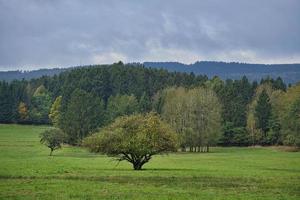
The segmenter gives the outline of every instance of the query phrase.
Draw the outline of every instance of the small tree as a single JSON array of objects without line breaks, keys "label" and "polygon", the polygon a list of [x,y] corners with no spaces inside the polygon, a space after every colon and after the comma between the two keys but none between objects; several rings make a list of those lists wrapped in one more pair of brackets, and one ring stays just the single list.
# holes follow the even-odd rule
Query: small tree
[{"label": "small tree", "polygon": [[52,156],[53,151],[57,149],[61,148],[61,144],[64,142],[65,138],[65,136],[63,132],[59,129],[50,129],[41,133],[41,138],[40,142],[45,145],[51,150],[49,155]]},{"label": "small tree", "polygon": [[85,139],[83,143],[85,147],[86,147],[92,152],[107,154],[108,156],[117,157],[119,161],[125,160],[132,163],[134,170],[140,170],[144,164],[148,162],[154,154],[160,154],[177,150],[177,138],[175,132],[154,113],[150,113],[145,115],[139,114],[118,118],[115,122],[101,130],[100,133],[95,134]]}]

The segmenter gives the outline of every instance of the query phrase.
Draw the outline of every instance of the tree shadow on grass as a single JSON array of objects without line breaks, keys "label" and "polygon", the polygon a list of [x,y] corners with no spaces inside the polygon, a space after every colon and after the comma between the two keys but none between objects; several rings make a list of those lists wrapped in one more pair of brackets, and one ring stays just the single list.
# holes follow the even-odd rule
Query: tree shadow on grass
[{"label": "tree shadow on grass", "polygon": [[85,153],[59,153],[55,154],[55,153],[51,156],[56,157],[63,157],[78,158],[92,158],[103,157],[107,157],[104,155],[99,154]]},{"label": "tree shadow on grass", "polygon": [[199,171],[199,169],[182,168],[181,168],[144,168],[140,171]]}]

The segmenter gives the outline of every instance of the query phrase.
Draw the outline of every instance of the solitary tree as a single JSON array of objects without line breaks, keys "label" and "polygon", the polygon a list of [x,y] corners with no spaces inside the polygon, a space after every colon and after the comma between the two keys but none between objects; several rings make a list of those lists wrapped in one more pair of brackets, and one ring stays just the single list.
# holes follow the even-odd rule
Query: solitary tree
[{"label": "solitary tree", "polygon": [[40,142],[45,145],[49,148],[50,148],[50,154],[48,155],[52,156],[52,152],[57,149],[61,148],[61,144],[64,142],[65,138],[65,136],[63,132],[59,129],[50,129],[41,133],[41,137]]},{"label": "solitary tree", "polygon": [[154,113],[150,113],[145,115],[139,114],[129,116],[121,117],[115,120],[115,122],[102,129],[100,132],[88,137],[84,140],[83,145],[89,149],[92,152],[107,154],[109,156],[116,157],[120,161],[125,160],[132,163],[134,170],[140,170],[144,164],[148,162],[154,154],[160,154],[177,150],[177,139],[176,135],[170,127],[170,126],[165,123]]}]

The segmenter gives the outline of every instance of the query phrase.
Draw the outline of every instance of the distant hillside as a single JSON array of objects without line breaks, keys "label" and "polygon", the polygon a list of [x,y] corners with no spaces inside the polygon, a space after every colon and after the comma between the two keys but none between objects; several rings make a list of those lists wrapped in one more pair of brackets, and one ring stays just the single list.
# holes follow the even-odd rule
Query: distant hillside
[{"label": "distant hillside", "polygon": [[38,78],[45,75],[50,76],[54,76],[52,75],[58,74],[62,72],[73,68],[55,68],[53,69],[42,69],[30,71],[18,71],[20,70],[14,71],[0,71],[0,80],[2,80],[11,81],[16,79],[19,80],[24,79],[29,80],[33,78]]},{"label": "distant hillside", "polygon": [[[260,80],[261,78],[269,76],[275,78],[279,76],[287,83],[295,83],[300,81],[300,64],[273,64],[269,65],[259,64],[232,63],[208,61],[203,61],[192,64],[186,64],[175,62],[144,62],[145,67],[160,68],[166,69],[170,71],[186,72],[188,73],[192,72],[196,74],[204,74],[210,77],[214,76],[218,76],[224,79],[230,78],[231,79],[240,79],[244,74],[251,80]],[[44,69],[29,71],[21,72],[23,71],[14,71],[0,72],[0,80],[4,80],[9,81],[16,79],[27,79],[27,80],[40,77],[44,75],[52,76],[73,68],[56,68],[54,69]]]},{"label": "distant hillside", "polygon": [[163,68],[171,71],[186,72],[192,72],[196,74],[205,74],[210,77],[214,76],[218,76],[224,79],[230,78],[231,79],[238,79],[245,75],[251,80],[259,80],[264,77],[269,76],[275,78],[279,76],[287,83],[295,83],[300,81],[300,64],[272,64],[268,65],[262,64],[231,63],[220,62],[206,61],[203,61],[192,64],[184,64],[176,62],[144,62],[145,67]]}]

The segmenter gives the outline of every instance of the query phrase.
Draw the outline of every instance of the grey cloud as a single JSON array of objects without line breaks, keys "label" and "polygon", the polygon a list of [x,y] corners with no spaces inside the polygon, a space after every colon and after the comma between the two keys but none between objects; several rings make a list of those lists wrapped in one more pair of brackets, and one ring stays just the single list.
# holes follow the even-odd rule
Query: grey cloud
[{"label": "grey cloud", "polygon": [[121,59],[127,62],[152,60],[163,61],[172,60],[176,61],[191,62],[198,60],[215,60],[268,63],[287,62],[300,62],[300,11],[300,1],[296,0],[205,0],[163,0],[153,0],[149,1],[127,0],[98,1],[94,0],[85,1],[75,0],[55,0],[51,1],[33,0],[24,1],[20,0],[0,0],[0,70],[41,68],[46,67],[59,67],[83,64],[110,63]]}]

